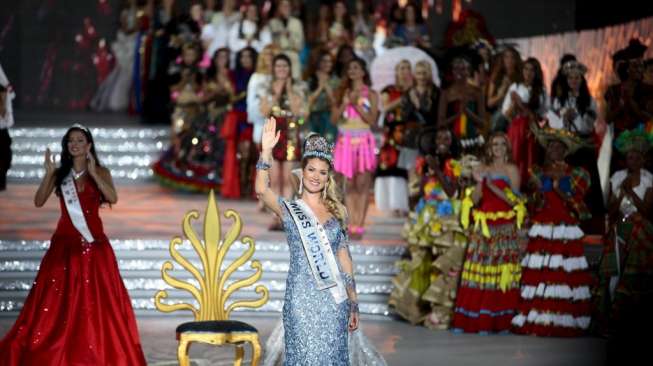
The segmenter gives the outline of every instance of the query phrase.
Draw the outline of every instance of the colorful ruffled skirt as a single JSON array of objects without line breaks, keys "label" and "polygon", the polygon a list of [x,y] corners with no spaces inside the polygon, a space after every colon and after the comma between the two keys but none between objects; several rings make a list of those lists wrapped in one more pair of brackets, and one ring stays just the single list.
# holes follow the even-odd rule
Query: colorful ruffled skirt
[{"label": "colorful ruffled skirt", "polygon": [[505,332],[511,328],[511,322],[519,301],[519,287],[521,275],[519,242],[515,223],[507,220],[498,220],[494,222],[488,222],[489,235],[485,236],[479,231],[472,231],[470,235],[457,296],[451,328],[456,332],[488,333]]}]

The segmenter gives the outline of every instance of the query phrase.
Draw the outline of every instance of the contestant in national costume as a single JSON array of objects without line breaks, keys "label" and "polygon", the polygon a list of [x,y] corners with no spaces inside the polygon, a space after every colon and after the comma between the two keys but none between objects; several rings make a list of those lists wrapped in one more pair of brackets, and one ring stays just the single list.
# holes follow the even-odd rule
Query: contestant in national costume
[{"label": "contestant in national costume", "polygon": [[533,167],[530,171],[530,184],[534,189],[534,207],[531,211],[532,226],[529,232],[529,240],[525,256],[522,261],[521,297],[517,315],[512,319],[513,329],[516,333],[531,334],[542,336],[580,336],[590,327],[591,297],[590,291],[592,279],[584,253],[583,232],[579,226],[579,220],[587,218],[589,213],[583,201],[590,184],[589,174],[585,169],[568,165],[564,159],[583,144],[573,133],[565,130],[547,128],[536,131],[537,139],[546,150],[546,163],[541,167]]},{"label": "contestant in national costume", "polygon": [[477,184],[474,189],[468,188],[462,203],[461,216],[463,227],[467,227],[469,223],[469,213],[471,206],[475,206],[473,211],[474,227],[469,234],[469,241],[454,310],[454,315],[451,327],[456,331],[487,333],[508,331],[519,300],[519,284],[521,272],[520,259],[520,251],[517,232],[524,219],[526,209],[522,200],[519,196],[520,176],[517,167],[510,162],[511,155],[509,141],[505,134],[498,132],[490,137],[486,147],[485,163],[473,171]]},{"label": "contestant in national costume", "polygon": [[41,366],[94,365],[129,366],[146,364],[139,340],[138,331],[130,299],[122,280],[112,248],[104,232],[98,210],[103,203],[116,204],[117,196],[109,171],[98,163],[90,130],[80,125],[74,125],[67,132],[62,141],[61,167],[57,168],[48,149],[45,155],[45,176],[39,187],[34,200],[36,206],[41,207],[54,190],[59,198],[62,214],[31,290],[13,327],[0,342],[0,364],[4,366]]},{"label": "contestant in national costume", "polygon": [[[262,154],[257,166],[256,189],[257,194],[267,207],[280,217],[287,236],[290,253],[290,263],[283,308],[283,321],[285,365],[350,365],[348,342],[348,332],[358,329],[359,315],[355,283],[353,275],[353,265],[348,246],[345,226],[346,212],[344,205],[338,199],[332,164],[332,150],[326,139],[318,135],[311,136],[306,142],[302,159],[302,172],[297,200],[287,201],[270,189],[268,173],[272,160],[272,150],[279,140],[280,132],[276,132],[276,121],[272,117],[264,127],[262,139]],[[279,340],[281,335],[275,332],[274,338]],[[267,349],[271,353],[280,351]]]},{"label": "contestant in national costume", "polygon": [[[596,297],[597,317],[601,333],[610,336],[611,341],[617,340],[629,345],[622,350],[629,352],[630,360],[640,353],[640,340],[649,344],[648,337],[640,337],[640,332],[649,329],[653,321],[651,314],[653,301],[653,173],[643,168],[648,154],[650,160],[650,151],[653,146],[653,134],[640,129],[623,131],[615,142],[616,147],[626,158],[626,169],[615,172],[610,179],[610,198],[608,206],[612,225],[607,236],[603,256],[599,268],[599,284]],[[618,357],[620,364],[622,359],[620,352]]]}]

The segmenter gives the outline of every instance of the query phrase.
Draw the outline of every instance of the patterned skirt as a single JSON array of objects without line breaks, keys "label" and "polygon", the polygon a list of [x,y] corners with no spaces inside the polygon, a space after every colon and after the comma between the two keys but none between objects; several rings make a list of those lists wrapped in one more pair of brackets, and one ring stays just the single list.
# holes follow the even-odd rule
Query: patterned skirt
[{"label": "patterned skirt", "polygon": [[490,236],[486,237],[479,232],[471,232],[456,300],[451,328],[455,332],[487,333],[502,332],[508,331],[511,327],[511,322],[519,301],[519,286],[521,275],[520,254],[517,231],[514,223],[510,222],[503,224],[489,224]]},{"label": "patterned skirt", "polygon": [[[622,239],[624,244],[620,246],[618,257],[615,250],[613,230],[608,236],[599,270],[599,285],[595,296],[596,318],[603,333],[619,333],[635,329],[641,329],[643,318],[651,319],[650,310],[653,306],[653,224],[638,215],[631,215],[626,222],[620,223],[616,228],[618,236]],[[619,259],[620,276],[617,265],[617,258]]]}]

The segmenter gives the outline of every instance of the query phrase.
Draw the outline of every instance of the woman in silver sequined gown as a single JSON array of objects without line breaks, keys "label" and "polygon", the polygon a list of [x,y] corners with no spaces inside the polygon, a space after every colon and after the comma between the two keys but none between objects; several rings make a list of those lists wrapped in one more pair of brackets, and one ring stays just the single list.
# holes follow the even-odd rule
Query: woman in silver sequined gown
[{"label": "woman in silver sequined gown", "polygon": [[279,139],[279,134],[276,130],[276,121],[272,118],[266,122],[263,130],[261,159],[257,165],[256,190],[258,196],[266,206],[281,218],[287,236],[290,252],[290,266],[286,284],[285,301],[283,309],[283,324],[285,336],[285,365],[350,365],[348,346],[348,333],[358,328],[359,314],[353,274],[353,266],[348,248],[344,225],[346,210],[335,194],[336,187],[332,172],[332,152],[326,140],[320,136],[310,137],[305,145],[302,161],[302,178],[300,182],[299,195],[304,204],[312,210],[316,220],[324,226],[332,252],[336,259],[340,276],[347,290],[348,299],[337,304],[329,290],[318,290],[307,259],[297,227],[285,205],[283,199],[270,189],[268,173],[272,159],[272,149]]},{"label": "woman in silver sequined gown", "polygon": [[[290,262],[283,308],[283,320],[285,335],[285,341],[286,365],[349,365],[348,348],[347,350],[348,325],[350,314],[350,303],[349,299],[337,305],[328,290],[317,290],[306,256],[302,247],[299,231],[283,203],[279,201],[282,213],[282,221],[284,229],[287,235],[290,252]],[[333,254],[342,250],[348,252],[347,243],[343,230],[337,219],[331,218],[324,224]],[[339,262],[341,274],[342,269]]]}]

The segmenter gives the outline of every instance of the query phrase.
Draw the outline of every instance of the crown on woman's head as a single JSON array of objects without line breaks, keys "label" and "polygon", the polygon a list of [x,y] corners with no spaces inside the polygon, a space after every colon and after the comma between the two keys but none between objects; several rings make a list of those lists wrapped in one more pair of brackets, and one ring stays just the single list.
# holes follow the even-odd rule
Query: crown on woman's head
[{"label": "crown on woman's head", "polygon": [[315,157],[321,158],[327,160],[332,166],[333,162],[333,145],[328,142],[327,139],[320,135],[315,133],[314,133],[307,136],[304,142],[302,159],[306,158]]},{"label": "crown on woman's head", "polygon": [[563,72],[567,77],[571,74],[585,75],[587,71],[587,67],[581,63],[575,60],[570,60],[563,65]]},{"label": "crown on woman's head", "polygon": [[85,126],[79,123],[75,123],[69,128],[73,129],[73,128],[82,130],[88,133],[90,133],[90,130]]}]

